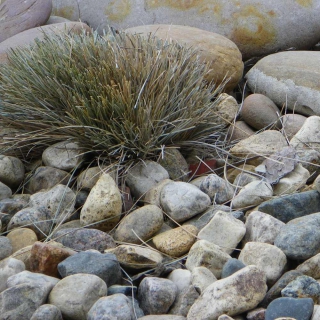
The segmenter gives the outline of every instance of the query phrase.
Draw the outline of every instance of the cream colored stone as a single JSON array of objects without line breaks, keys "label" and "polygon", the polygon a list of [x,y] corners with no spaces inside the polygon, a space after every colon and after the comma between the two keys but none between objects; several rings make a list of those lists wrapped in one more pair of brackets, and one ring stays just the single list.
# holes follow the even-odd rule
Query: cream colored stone
[{"label": "cream colored stone", "polygon": [[166,180],[163,180],[158,183],[147,192],[143,198],[144,203],[146,204],[150,204],[155,205],[159,207],[161,206],[160,200],[161,190],[162,190],[164,186],[173,181],[169,179],[164,179]]},{"label": "cream colored stone", "polygon": [[196,240],[197,232],[198,234],[198,229],[191,225],[184,225],[186,226],[176,228],[159,234],[153,238],[153,243],[157,249],[161,252],[174,257],[179,257],[183,255],[188,252]]},{"label": "cream colored stone", "polygon": [[13,253],[14,253],[23,248],[27,246],[33,245],[38,239],[36,234],[33,230],[26,228],[18,228],[11,231],[7,234],[7,237],[10,241],[13,249]]}]

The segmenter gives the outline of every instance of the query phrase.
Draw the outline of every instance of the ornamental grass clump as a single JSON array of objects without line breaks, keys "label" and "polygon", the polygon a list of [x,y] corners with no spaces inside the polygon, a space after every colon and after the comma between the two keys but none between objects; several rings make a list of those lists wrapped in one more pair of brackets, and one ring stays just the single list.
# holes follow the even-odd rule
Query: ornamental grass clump
[{"label": "ornamental grass clump", "polygon": [[46,37],[44,41],[39,41],[31,48],[14,50],[9,55],[9,63],[0,68],[0,119],[5,125],[20,131],[1,143],[1,153],[23,151],[24,157],[38,154],[46,147],[60,141],[71,139],[79,142],[85,153],[93,157],[125,165],[137,159],[151,159],[157,157],[165,147],[179,148],[183,152],[187,153],[191,150],[200,155],[207,154],[221,147],[223,143],[224,127],[216,114],[217,97],[222,89],[205,80],[210,67],[201,62],[195,50],[181,45],[160,40],[153,36],[146,38],[136,35],[110,32],[104,36],[92,35],[74,35],[62,34]]}]

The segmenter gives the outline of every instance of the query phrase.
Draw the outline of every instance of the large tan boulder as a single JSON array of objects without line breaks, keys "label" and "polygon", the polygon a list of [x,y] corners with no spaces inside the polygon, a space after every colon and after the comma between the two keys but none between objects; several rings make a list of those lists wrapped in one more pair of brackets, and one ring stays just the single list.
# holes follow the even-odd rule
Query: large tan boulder
[{"label": "large tan boulder", "polygon": [[126,31],[124,32],[143,35],[147,37],[151,34],[169,42],[173,40],[183,45],[199,50],[200,57],[202,61],[210,65],[212,69],[208,76],[208,80],[213,80],[217,85],[225,81],[223,80],[229,79],[224,90],[227,91],[232,90],[237,85],[241,79],[243,71],[242,55],[236,45],[231,41],[225,37],[215,33],[196,28],[179,25],[143,25],[124,30]]},{"label": "large tan boulder", "polygon": [[84,31],[91,32],[91,30],[86,24],[79,22],[66,22],[64,23],[60,23],[42,26],[43,27],[34,28],[21,32],[11,37],[0,43],[0,65],[8,62],[8,57],[7,53],[10,49],[14,49],[24,47],[28,47],[34,43],[36,39],[40,40],[44,39],[46,35],[62,32],[70,32],[78,34]]},{"label": "large tan boulder", "polygon": [[[118,30],[139,25],[158,24],[165,24],[186,25],[217,33],[227,37],[237,44],[245,59],[270,53],[292,47],[300,50],[312,47],[318,42],[320,31],[320,21],[319,17],[320,1],[302,0],[267,0],[150,0],[53,0],[53,14],[63,16],[71,20],[87,21],[89,25],[101,32],[110,25]],[[291,16],[290,12],[294,12],[294,20]]]},{"label": "large tan boulder", "polygon": [[19,0],[0,0],[0,42],[1,42],[23,31],[45,24],[49,17],[52,9],[52,0],[27,0],[23,1]]}]

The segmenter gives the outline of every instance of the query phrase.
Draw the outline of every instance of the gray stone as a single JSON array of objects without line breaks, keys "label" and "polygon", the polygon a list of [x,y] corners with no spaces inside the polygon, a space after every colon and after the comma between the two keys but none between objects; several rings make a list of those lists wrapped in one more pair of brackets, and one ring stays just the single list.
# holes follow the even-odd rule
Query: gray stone
[{"label": "gray stone", "polygon": [[195,288],[199,294],[202,294],[207,287],[212,283],[216,281],[217,281],[217,279],[209,269],[205,267],[194,267],[192,271],[192,281],[191,279],[192,284]]},{"label": "gray stone", "polygon": [[282,127],[282,131],[289,140],[291,140],[294,135],[299,131],[307,118],[307,117],[295,113],[293,114],[286,114],[281,117]]},{"label": "gray stone", "polygon": [[112,237],[106,233],[100,230],[85,228],[87,229],[71,228],[67,228],[56,232],[54,236],[57,242],[61,243],[65,246],[73,249],[79,251],[83,251],[91,249],[94,249],[102,252],[106,249],[115,247],[115,243]]},{"label": "gray stone", "polygon": [[181,269],[175,269],[168,275],[167,279],[171,280],[172,282],[176,284],[178,291],[179,292],[183,291],[183,290],[188,288],[191,284],[191,273],[189,270]]},{"label": "gray stone", "polygon": [[228,260],[227,260],[222,269],[221,275],[221,279],[225,278],[230,276],[236,272],[246,267],[246,265],[241,261],[237,259],[233,258]]},{"label": "gray stone", "polygon": [[38,307],[39,307],[46,302],[49,293],[51,289],[49,285],[27,284],[20,284],[7,289],[0,293],[0,319],[10,319],[21,320],[30,319]]},{"label": "gray stone", "polygon": [[246,227],[246,233],[243,239],[243,243],[252,242],[261,242],[273,244],[275,239],[285,225],[286,224],[266,213],[258,211],[252,211],[247,217],[245,225]]},{"label": "gray stone", "polygon": [[10,256],[13,252],[13,248],[10,241],[7,237],[3,236],[0,236],[0,261]]},{"label": "gray stone", "polygon": [[62,278],[79,273],[93,274],[99,277],[104,280],[108,287],[114,284],[117,284],[121,282],[121,271],[119,263],[117,260],[115,255],[107,253],[103,254],[96,252],[84,251],[86,252],[80,252],[74,255],[67,258],[58,264],[58,271]]},{"label": "gray stone", "polygon": [[268,285],[273,285],[280,277],[283,274],[287,261],[286,255],[277,247],[273,245],[267,243],[251,242],[247,242],[243,249],[241,251],[238,259],[242,262],[247,265],[255,265],[265,272],[267,279]]},{"label": "gray stone", "polygon": [[33,174],[28,182],[27,187],[28,192],[31,194],[38,192],[44,189],[50,189],[59,184],[66,185],[71,177],[69,173],[63,170],[57,169],[57,168],[41,166],[37,168],[34,174]]},{"label": "gray stone", "polygon": [[306,260],[319,253],[320,249],[320,213],[314,213],[303,217],[294,219],[288,222],[282,229],[280,233],[275,240],[274,244],[278,247],[285,253],[288,258],[295,260]]},{"label": "gray stone", "polygon": [[233,184],[238,188],[239,187],[243,187],[250,183],[254,181],[258,181],[261,180],[260,178],[254,175],[249,173],[244,172],[239,174],[238,174],[235,179]]},{"label": "gray stone", "polygon": [[24,178],[25,171],[24,166],[21,160],[17,158],[10,156],[0,155],[0,181],[6,185],[11,188],[17,188],[22,182]]},{"label": "gray stone", "polygon": [[23,284],[37,285],[47,287],[48,287],[50,291],[60,280],[60,279],[45,275],[45,274],[36,273],[25,270],[10,276],[7,280],[7,288],[8,288]]},{"label": "gray stone", "polygon": [[280,298],[273,300],[267,308],[265,316],[265,320],[273,320],[279,317],[291,317],[298,320],[309,320],[312,316],[314,304],[312,298],[303,298],[299,299],[283,297],[284,298]]},{"label": "gray stone", "polygon": [[298,271],[294,270],[292,270],[283,274],[280,278],[269,290],[260,304],[260,306],[266,308],[271,302],[277,298],[281,297],[281,290],[286,287],[289,283],[298,277],[302,275],[302,273]]},{"label": "gray stone", "polygon": [[67,141],[62,141],[64,142],[59,142],[45,149],[42,155],[42,159],[43,163],[47,166],[54,167],[62,170],[69,171],[79,166],[83,159],[83,151],[80,146],[77,142]]},{"label": "gray stone", "polygon": [[57,23],[70,22],[70,20],[62,17],[51,15],[47,21],[46,21],[45,25],[55,24]]},{"label": "gray stone", "polygon": [[77,178],[77,189],[80,190],[91,190],[97,182],[101,176],[101,175],[105,173],[110,174],[110,175],[115,181],[115,174],[108,172],[104,172],[104,167],[97,166],[95,167],[91,167],[86,169],[79,174]]},{"label": "gray stone", "polygon": [[161,192],[164,186],[169,183],[174,181],[168,179],[164,179],[158,183],[148,191],[147,192],[144,196],[143,198],[143,202],[146,204],[150,204],[155,205],[159,207],[161,207],[161,202],[160,200]]},{"label": "gray stone", "polygon": [[6,199],[11,197],[12,195],[12,191],[8,186],[1,182],[0,183],[0,200]]},{"label": "gray stone", "polygon": [[265,128],[270,128],[271,126],[276,127],[281,127],[281,123],[278,122],[280,114],[280,110],[277,107],[273,101],[266,96],[262,94],[254,93],[256,94],[252,94],[245,98],[242,105],[241,114],[242,119],[249,125],[257,130]]},{"label": "gray stone", "polygon": [[145,277],[141,282],[139,286],[138,294],[138,298],[141,308],[146,315],[151,314],[159,315],[166,314],[169,309],[173,303],[176,297],[177,293],[177,286],[171,281],[167,279],[158,278],[152,277]]},{"label": "gray stone", "polygon": [[249,137],[255,134],[255,131],[250,127],[243,121],[235,121],[235,123],[230,125],[228,129],[227,134],[228,141],[233,142],[238,142],[238,141]]},{"label": "gray stone", "polygon": [[37,235],[38,239],[42,239],[49,234],[50,230],[54,223],[53,221],[52,214],[47,210],[43,208],[28,207],[19,211],[13,216],[8,225],[7,229],[10,230],[21,227],[26,227],[32,229]]},{"label": "gray stone", "polygon": [[232,186],[224,179],[215,174],[209,174],[202,182],[200,186],[200,190],[207,194],[214,203],[221,204],[222,204],[231,200],[234,195],[234,190]]},{"label": "gray stone", "polygon": [[131,320],[135,320],[133,307],[132,302],[129,298],[122,294],[115,294],[111,296],[102,297],[94,303],[94,304],[91,308],[88,313],[87,320],[104,320],[112,319]]},{"label": "gray stone", "polygon": [[111,175],[103,173],[100,177],[94,186],[91,190],[85,203],[81,210],[80,217],[81,224],[84,226],[90,224],[95,223],[102,223],[100,224],[95,224],[94,227],[100,229],[104,231],[108,231],[114,228],[117,223],[119,222],[122,209],[122,201],[120,192],[118,187]]},{"label": "gray stone", "polygon": [[48,304],[43,304],[45,305],[40,306],[34,313],[30,319],[31,320],[63,320],[62,317],[60,310],[56,306]]},{"label": "gray stone", "polygon": [[257,308],[253,310],[248,312],[246,316],[247,320],[265,320],[265,315],[266,309],[264,308]]},{"label": "gray stone", "polygon": [[289,283],[286,287],[281,290],[281,293],[282,297],[303,298],[310,298],[315,302],[313,303],[318,304],[320,300],[320,285],[316,280],[311,277],[304,275],[303,275],[296,278]]},{"label": "gray stone", "polygon": [[237,246],[242,239],[246,232],[246,228],[243,222],[233,217],[233,216],[230,212],[218,211],[208,224],[202,229],[200,231],[198,235],[198,239],[203,239],[213,243],[221,247],[222,250],[229,254],[231,254]]},{"label": "gray stone", "polygon": [[210,285],[193,305],[189,311],[187,318],[189,320],[212,319],[216,319],[227,311],[230,316],[236,315],[254,308],[261,302],[267,290],[266,279],[264,272],[257,267],[252,265],[246,267],[226,278],[217,281]]},{"label": "gray stone", "polygon": [[25,264],[21,261],[17,259],[9,257],[1,261],[0,262],[0,292],[4,291],[7,287],[7,282],[8,278],[25,270]]},{"label": "gray stone", "polygon": [[116,285],[115,285],[111,285],[113,286],[108,287],[108,296],[115,294],[123,294],[129,297],[131,296],[135,297],[137,293],[137,287],[135,286]]},{"label": "gray stone", "polygon": [[75,202],[76,196],[72,189],[67,186],[59,184],[51,188],[51,189],[33,194],[30,198],[30,206],[38,209],[43,208],[47,209],[51,214],[51,218],[54,223],[61,223],[64,221],[69,221],[70,217],[74,212]]},{"label": "gray stone", "polygon": [[215,277],[219,279],[221,275],[222,269],[224,265],[231,257],[226,253],[218,246],[212,243],[205,240],[199,240],[190,249],[186,263],[186,267],[192,272],[194,268],[202,266],[206,267],[213,273]]},{"label": "gray stone", "polygon": [[173,182],[165,185],[161,192],[161,205],[166,214],[168,214],[173,220],[177,222],[181,222],[185,221],[198,214],[202,212],[208,208],[211,202],[209,196],[203,192],[193,185],[183,182]]},{"label": "gray stone", "polygon": [[[320,93],[319,89],[315,84],[319,70],[320,53],[316,51],[286,51],[269,55],[263,58],[247,73],[246,77],[249,86],[254,92],[264,94],[267,96],[280,107],[285,104],[288,109],[307,116],[314,115],[320,115]],[[278,68],[274,68],[275,65],[281,66]]]},{"label": "gray stone", "polygon": [[311,320],[316,320],[320,319],[320,306],[318,305],[314,305],[314,310],[312,315]]},{"label": "gray stone", "polygon": [[49,17],[52,9],[52,0],[29,0],[22,2],[19,0],[12,0],[8,1],[1,1],[0,12],[1,12],[0,17],[0,42],[17,34],[25,30],[39,26],[45,24]]},{"label": "gray stone", "polygon": [[290,220],[312,214],[320,211],[320,194],[316,191],[307,191],[304,192],[288,195],[263,202],[258,208],[258,212],[259,211],[267,213],[285,223],[289,222]]},{"label": "gray stone", "polygon": [[147,161],[140,162],[130,169],[126,177],[126,181],[133,195],[138,199],[144,195],[148,191],[158,183],[163,180],[169,178],[168,172],[159,164],[155,162],[147,160]]},{"label": "gray stone", "polygon": [[49,294],[48,303],[54,305],[59,308],[62,314],[63,318],[74,320],[87,320],[87,314],[96,301],[100,298],[106,295],[107,291],[106,283],[100,278],[98,276],[89,274],[77,274],[75,275],[71,275],[59,281]]},{"label": "gray stone", "polygon": [[186,317],[182,316],[174,315],[166,315],[162,314],[164,315],[148,315],[137,319],[142,320],[186,320]]},{"label": "gray stone", "polygon": [[114,237],[116,241],[136,244],[140,244],[141,240],[145,241],[152,237],[155,233],[159,231],[164,221],[163,216],[162,210],[158,207],[154,205],[146,205],[131,212],[122,219],[115,232]]}]

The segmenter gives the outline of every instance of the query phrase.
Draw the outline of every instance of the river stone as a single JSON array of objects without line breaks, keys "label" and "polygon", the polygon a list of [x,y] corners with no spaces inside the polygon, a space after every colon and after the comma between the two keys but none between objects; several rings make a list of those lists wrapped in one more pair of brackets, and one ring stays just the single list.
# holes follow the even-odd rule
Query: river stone
[{"label": "river stone", "polygon": [[1,182],[0,183],[0,200],[6,199],[11,197],[12,195],[12,190],[5,184]]},{"label": "river stone", "polygon": [[[320,57],[320,52],[314,51],[287,51],[269,55],[260,60],[246,75],[249,87],[257,93],[261,93],[267,96],[280,107],[285,104],[288,109],[307,116],[314,115],[320,115],[320,91],[316,84],[319,71]],[[277,68],[273,68],[276,64]]]},{"label": "river stone", "polygon": [[143,35],[147,37],[152,34],[159,38],[169,42],[174,41],[192,48],[199,50],[199,56],[202,61],[211,66],[211,71],[206,76],[209,81],[213,81],[218,85],[228,79],[225,89],[227,91],[232,90],[239,82],[242,76],[243,70],[242,56],[238,48],[232,41],[217,33],[210,32],[205,30],[183,25],[163,24],[153,24],[151,25],[143,25],[130,28],[125,30],[125,32],[130,33]]},{"label": "river stone", "polygon": [[245,98],[242,105],[241,114],[242,119],[249,125],[257,130],[272,126],[280,127],[280,123],[277,123],[280,115],[280,111],[277,107],[273,101],[266,96],[262,94],[254,93],[256,94],[252,94]]},{"label": "river stone", "polygon": [[259,305],[260,306],[266,308],[271,302],[277,298],[281,297],[281,290],[286,287],[289,283],[298,277],[302,275],[301,271],[291,270],[283,274],[279,279],[269,290],[265,296],[263,300]]},{"label": "river stone", "polygon": [[220,247],[208,241],[204,240],[198,240],[191,248],[189,252],[188,257],[186,261],[186,268],[192,272],[194,268],[202,266],[208,268],[212,272],[215,277],[219,279],[221,276],[222,269],[224,264],[232,257],[223,251],[222,251]]},{"label": "river stone", "polygon": [[70,174],[66,171],[55,168],[46,166],[42,166],[37,168],[34,174],[30,178],[26,187],[29,193],[33,194],[42,190],[43,189],[49,189],[53,188],[57,184],[67,185],[70,178],[71,178]]},{"label": "river stone", "polygon": [[183,269],[179,268],[180,269],[174,269],[167,277],[167,278],[176,284],[178,291],[179,292],[183,290],[188,288],[191,284],[191,272],[188,270]]},{"label": "river stone", "polygon": [[233,258],[228,260],[226,260],[228,261],[224,264],[221,275],[221,279],[225,278],[230,276],[236,272],[242,269],[247,266],[243,263],[243,262],[237,259]]},{"label": "river stone", "polygon": [[298,320],[309,320],[312,316],[314,304],[312,298],[301,298],[299,299],[284,297],[273,300],[267,308],[265,316],[265,320],[273,320],[279,317],[291,317]]},{"label": "river stone", "polygon": [[163,253],[173,257],[179,257],[187,253],[190,249],[196,240],[197,232],[198,234],[198,229],[191,225],[186,225],[181,227],[175,228],[159,234],[153,237],[153,243],[156,249]]},{"label": "river stone", "polygon": [[283,274],[287,261],[286,255],[278,248],[275,246],[267,243],[251,242],[247,242],[241,252],[238,259],[242,262],[247,265],[255,265],[265,272],[267,279],[268,285],[273,285],[280,277]]},{"label": "river stone", "polygon": [[31,320],[44,320],[42,319],[51,320],[63,320],[60,310],[56,306],[48,304],[43,304],[45,305],[40,306],[34,313],[30,319]]},{"label": "river stone", "polygon": [[215,203],[220,204],[230,201],[234,195],[234,188],[224,179],[220,177],[216,174],[210,174],[201,182],[200,186],[200,190],[207,194]]},{"label": "river stone", "polygon": [[178,222],[182,222],[187,220],[191,218],[197,214],[202,212],[209,207],[211,202],[209,196],[200,190],[195,186],[191,184],[183,182],[173,182],[165,185],[162,190],[160,197],[161,205],[166,214],[170,216],[174,221]]},{"label": "river stone", "polygon": [[314,302],[315,304],[319,303],[320,297],[320,285],[318,281],[311,277],[304,275],[298,277],[289,283],[285,288],[281,290],[281,293],[282,297],[303,298],[311,298]]},{"label": "river stone", "polygon": [[107,231],[111,230],[119,221],[122,210],[122,203],[121,194],[117,185],[111,175],[103,173],[95,185],[91,190],[85,203],[81,210],[80,217],[80,221],[83,226],[94,223],[101,222],[101,226],[94,226],[97,228]]},{"label": "river stone", "polygon": [[142,207],[133,211],[123,218],[115,231],[114,238],[116,241],[135,244],[140,244],[141,240],[145,241],[152,237],[157,231],[159,231],[164,222],[163,217],[162,210],[158,207],[154,205],[146,205]]},{"label": "river stone", "polygon": [[238,120],[239,121],[235,121],[235,123],[230,125],[228,129],[227,134],[228,141],[233,142],[247,138],[255,134],[255,131],[249,126],[248,126],[246,122],[241,120],[242,121]]},{"label": "river stone", "polygon": [[28,228],[16,228],[11,231],[7,234],[7,238],[10,242],[12,246],[12,251],[15,252],[29,245],[33,245],[38,239],[36,234],[32,229]]},{"label": "river stone", "polygon": [[[119,29],[145,24],[171,24],[183,25],[187,24],[192,27],[199,28],[220,34],[235,42],[242,53],[245,60],[251,57],[264,55],[292,47],[299,49],[309,48],[315,45],[319,40],[320,29],[318,15],[320,5],[317,1],[313,2],[302,0],[293,1],[287,0],[280,2],[276,0],[264,1],[245,0],[241,5],[235,0],[223,0],[219,1],[213,0],[194,1],[158,0],[129,0],[119,1],[109,0],[105,1],[95,0],[89,3],[83,0],[79,1],[71,0],[53,0],[53,14],[65,17],[71,20],[78,20],[87,21],[94,29],[98,28],[100,33],[110,25]],[[295,12],[294,19],[282,13],[287,12]],[[304,24],[307,19],[308,25]]]},{"label": "river stone", "polygon": [[4,0],[0,2],[0,42],[1,42],[19,33],[28,29],[36,27],[45,24],[49,17],[52,9],[52,0],[28,0],[24,1],[18,0]]},{"label": "river stone", "polygon": [[304,260],[308,259],[312,257],[320,252],[320,212],[312,214],[306,216],[294,219],[290,221],[284,226],[279,234],[275,240],[274,244],[278,247],[285,253],[287,257],[293,260]]},{"label": "river stone", "polygon": [[4,291],[7,287],[6,283],[8,278],[13,275],[21,272],[25,270],[25,264],[21,261],[17,259],[9,257],[5,259],[0,261],[0,292]]},{"label": "river stone", "polygon": [[237,100],[232,96],[226,93],[223,93],[218,96],[218,102],[216,114],[222,119],[222,123],[224,123],[228,126],[234,123],[234,121],[238,114],[239,110],[239,106]]},{"label": "river stone", "polygon": [[57,23],[70,22],[70,20],[62,17],[58,16],[51,15],[47,21],[46,21],[45,25],[55,24]]},{"label": "river stone", "polygon": [[195,267],[192,271],[191,276],[191,280],[192,284],[195,288],[199,294],[202,294],[207,287],[212,283],[216,281],[217,281],[217,279],[209,269],[205,267]]},{"label": "river stone", "polygon": [[309,215],[313,213],[320,212],[320,194],[316,190],[312,191],[309,191],[298,193],[293,194],[280,197],[264,202],[258,207],[258,211],[264,212],[276,218],[285,223],[293,219]]},{"label": "river stone", "polygon": [[263,212],[257,211],[252,211],[247,217],[245,224],[246,228],[246,233],[243,239],[243,243],[252,242],[262,242],[266,243],[273,244],[275,239],[280,232],[285,223],[275,218],[270,215]]},{"label": "river stone", "polygon": [[41,41],[44,40],[45,36],[47,35],[64,32],[69,32],[73,34],[77,34],[85,32],[90,33],[91,29],[85,24],[80,22],[63,22],[65,23],[60,23],[43,26],[37,28],[33,28],[19,33],[12,37],[0,43],[0,65],[8,63],[8,50],[12,49],[28,47],[35,44],[35,40],[37,39]]},{"label": "river stone", "polygon": [[13,247],[11,241],[8,237],[2,236],[0,236],[0,261],[10,256],[13,252]]},{"label": "river stone", "polygon": [[[19,186],[19,184],[23,181],[25,172],[24,166],[21,160],[15,157],[10,156],[0,155],[0,181],[6,185],[11,188],[15,188]],[[0,5],[0,10],[1,8],[1,3]]]},{"label": "river stone", "polygon": [[254,308],[261,302],[267,290],[266,279],[264,272],[257,267],[252,265],[244,268],[224,279],[219,280],[210,285],[193,305],[190,310],[187,317],[188,320],[216,319],[227,311],[230,316],[236,315]]},{"label": "river stone", "polygon": [[301,272],[305,275],[309,276],[315,279],[320,279],[320,254],[318,254],[305,261],[296,268],[296,270]]},{"label": "river stone", "polygon": [[106,297],[102,297],[96,301],[89,311],[86,319],[89,320],[117,319],[126,320],[132,320],[135,318],[134,313],[132,301],[127,297],[123,294],[115,294]]},{"label": "river stone", "polygon": [[283,135],[279,131],[273,130],[267,130],[260,133],[254,135],[242,140],[235,145],[230,149],[230,153],[235,156],[240,157],[266,157],[278,151],[287,146],[287,142]]},{"label": "river stone", "polygon": [[11,287],[0,293],[0,311],[1,319],[15,319],[19,320],[26,319],[30,319],[38,307],[39,307],[46,302],[49,293],[51,289],[51,285],[42,283],[42,285],[25,283]]},{"label": "river stone", "polygon": [[224,251],[229,254],[231,254],[237,246],[242,239],[246,232],[246,228],[244,223],[234,217],[230,212],[218,211],[206,226],[202,229],[200,231],[198,235],[198,239],[203,239],[213,243],[217,245]]},{"label": "river stone", "polygon": [[95,275],[89,274],[74,274],[76,275],[71,275],[59,281],[54,287],[50,293],[48,299],[48,303],[57,306],[61,311],[63,318],[74,320],[87,320],[87,314],[95,302],[100,298],[106,295],[107,291],[107,285],[102,279]]},{"label": "river stone", "polygon": [[121,265],[127,268],[134,269],[156,268],[161,263],[163,259],[162,255],[154,250],[148,248],[131,245],[120,245],[113,249],[105,250],[106,253],[112,253],[116,255],[117,259]]},{"label": "river stone", "polygon": [[83,251],[87,250],[92,249],[102,252],[107,249],[116,247],[116,245],[112,237],[108,234],[100,230],[88,228],[68,228],[57,231],[54,235],[55,240],[58,242],[69,248],[71,248],[77,251]]},{"label": "river stone", "polygon": [[287,138],[289,139],[287,140],[291,140],[294,135],[300,130],[304,123],[307,118],[308,117],[303,116],[299,114],[286,114],[281,117],[282,126],[282,130]]},{"label": "river stone", "polygon": [[159,207],[161,207],[161,203],[160,199],[161,193],[162,188],[167,184],[174,181],[168,179],[164,179],[158,183],[147,192],[143,198],[143,202],[146,204],[150,204],[155,205]]},{"label": "river stone", "polygon": [[173,303],[175,299],[178,292],[177,286],[170,280],[161,278],[151,277],[145,277],[141,282],[139,286],[138,294],[138,298],[141,308],[146,315],[151,314],[166,314]]}]

